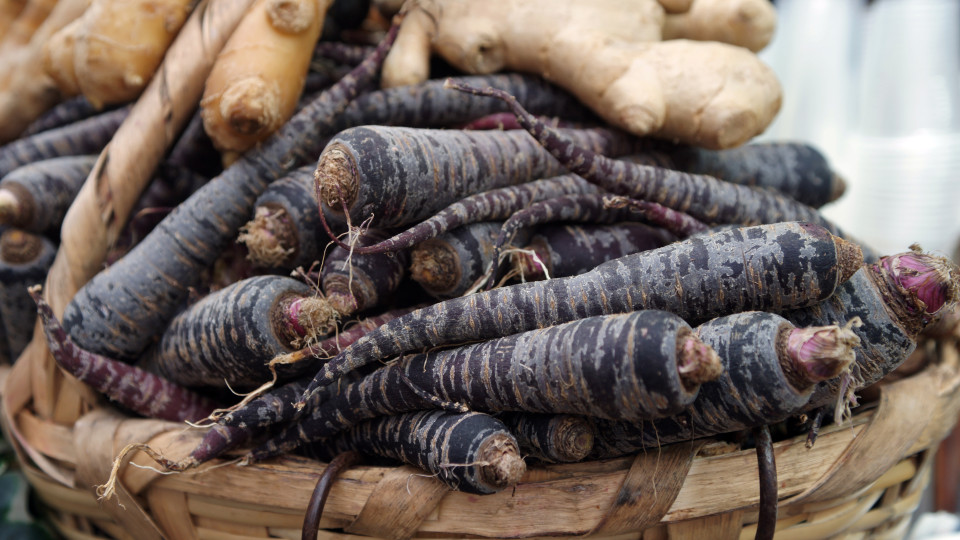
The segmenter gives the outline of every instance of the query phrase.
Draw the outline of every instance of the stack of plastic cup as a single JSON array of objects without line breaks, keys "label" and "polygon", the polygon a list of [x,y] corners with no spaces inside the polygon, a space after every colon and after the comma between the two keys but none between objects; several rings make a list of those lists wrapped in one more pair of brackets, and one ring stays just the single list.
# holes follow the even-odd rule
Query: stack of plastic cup
[{"label": "stack of plastic cup", "polygon": [[890,253],[903,251],[914,242],[924,248],[950,254],[960,231],[960,56],[960,3],[956,0],[879,0],[869,9],[865,27],[858,99],[858,120],[852,146],[856,164],[849,185],[851,231],[881,252]]}]

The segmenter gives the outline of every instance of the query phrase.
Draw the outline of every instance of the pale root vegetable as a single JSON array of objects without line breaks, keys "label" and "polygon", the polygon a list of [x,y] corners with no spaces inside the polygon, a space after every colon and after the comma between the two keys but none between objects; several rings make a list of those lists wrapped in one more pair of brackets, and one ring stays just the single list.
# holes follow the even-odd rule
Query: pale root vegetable
[{"label": "pale root vegetable", "polygon": [[96,106],[130,101],[140,94],[157,70],[169,46],[189,15],[192,4],[189,0],[94,0],[83,16],[83,23],[76,36],[74,63],[79,90]]},{"label": "pale root vegetable", "polygon": [[6,76],[10,74],[10,65],[8,60],[12,58],[11,53],[28,43],[38,28],[45,20],[59,0],[27,0],[19,11],[8,27],[0,44],[0,58],[4,59],[0,64],[0,88],[4,88]]},{"label": "pale root vegetable", "polygon": [[204,127],[218,149],[240,154],[267,137],[292,116],[303,88],[314,46],[321,32],[325,14],[330,4],[330,0],[258,0],[252,7],[220,54],[207,82],[201,103]]},{"label": "pale root vegetable", "polygon": [[667,14],[663,28],[663,39],[692,39],[704,41],[719,41],[747,48],[755,52],[764,48],[771,40],[776,27],[777,19],[776,12],[770,0],[694,0],[687,12]]},{"label": "pale root vegetable", "polygon": [[11,25],[17,18],[23,9],[26,2],[26,0],[2,0],[0,3],[0,41],[1,43]]},{"label": "pale root vegetable", "polygon": [[665,12],[654,0],[583,0],[566,2],[497,0],[480,3],[463,0],[432,0],[418,3],[408,14],[408,25],[400,32],[395,49],[384,63],[383,85],[390,86],[416,83],[429,76],[428,59],[431,49],[457,68],[468,73],[486,73],[506,69],[537,73],[571,92],[609,123],[637,135],[653,135],[711,148],[727,148],[740,145],[765,129],[781,106],[781,89],[774,73],[749,50],[723,43],[680,40],[660,41]]},{"label": "pale root vegetable", "polygon": [[8,70],[0,97],[0,141],[8,141],[15,138],[35,119],[62,100],[62,96],[51,78],[47,76],[42,66],[43,47],[53,34],[80,16],[89,4],[89,0],[59,0],[44,20],[35,30],[27,43],[17,50],[6,53],[9,61],[4,67]]},{"label": "pale root vegetable", "polygon": [[74,63],[77,35],[85,25],[81,16],[58,31],[44,44],[42,54],[42,66],[47,75],[52,78],[63,96],[68,97],[80,94],[80,88]]}]

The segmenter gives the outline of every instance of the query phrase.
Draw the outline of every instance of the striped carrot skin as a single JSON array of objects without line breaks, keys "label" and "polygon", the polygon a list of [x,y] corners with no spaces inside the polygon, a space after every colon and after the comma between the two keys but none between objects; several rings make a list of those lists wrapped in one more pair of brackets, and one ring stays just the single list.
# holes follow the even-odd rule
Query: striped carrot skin
[{"label": "striped carrot skin", "polygon": [[42,132],[32,136],[20,138],[0,147],[0,177],[5,176],[18,167],[35,162],[58,157],[94,154],[98,153],[105,147],[128,114],[130,106],[103,113],[60,127]]},{"label": "striped carrot skin", "polygon": [[[357,78],[351,75],[304,109],[255,151],[248,152],[237,162],[183,203],[127,256],[96,276],[80,290],[65,312],[64,325],[75,340],[86,349],[115,357],[137,357],[181,307],[191,287],[196,285],[202,272],[211,266],[221,252],[236,239],[239,228],[250,219],[254,202],[268,184],[299,164],[315,160],[328,137],[348,127],[367,123],[443,126],[480,116],[504,108],[499,102],[462,95],[444,90],[442,81],[430,81],[422,85],[372,92],[359,96],[343,108],[344,99],[357,88]],[[537,78],[517,75],[495,75],[473,79],[481,84],[499,85],[527,98],[546,114],[583,109],[567,94]],[[373,66],[365,62],[360,68],[364,74],[372,74]]]},{"label": "striped carrot skin", "polygon": [[830,295],[863,264],[859,247],[834,236],[819,226],[800,223],[780,223],[732,229],[695,237],[653,250],[609,261],[584,274],[546,281],[514,285],[441,302],[390,322],[368,334],[325,364],[307,392],[335,381],[339,376],[356,368],[414,350],[479,339],[490,339],[596,315],[628,312],[643,309],[657,309],[672,312],[695,324],[717,316],[752,310],[783,311],[820,302]]},{"label": "striped carrot skin", "polygon": [[416,466],[437,477],[451,488],[468,493],[481,494],[495,493],[515,485],[525,472],[525,465],[520,455],[516,440],[503,423],[491,416],[479,413],[452,413],[444,411],[421,411],[374,419],[361,424],[325,445],[324,452],[339,453],[348,450],[385,457]]},{"label": "striped carrot skin", "polygon": [[637,421],[666,416],[678,412],[693,401],[701,382],[719,376],[719,361],[714,351],[695,338],[691,329],[680,317],[666,312],[649,310],[617,315],[590,317],[555,326],[450,349],[415,355],[378,370],[325,400],[313,399],[313,409],[252,453],[256,459],[278,455],[315,440],[324,439],[371,417],[437,407],[496,413],[507,411],[579,415]]}]

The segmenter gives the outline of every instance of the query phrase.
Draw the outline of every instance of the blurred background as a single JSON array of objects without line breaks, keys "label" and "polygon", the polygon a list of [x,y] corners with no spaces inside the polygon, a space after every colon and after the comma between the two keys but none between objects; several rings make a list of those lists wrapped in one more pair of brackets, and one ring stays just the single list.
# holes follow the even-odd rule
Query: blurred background
[{"label": "blurred background", "polygon": [[783,86],[784,101],[777,119],[759,140],[797,139],[817,145],[847,182],[848,190],[840,200],[823,208],[826,215],[882,253],[902,252],[913,243],[949,256],[954,252],[960,232],[960,177],[960,0],[777,0],[778,26],[773,41],[760,55],[776,72]]}]

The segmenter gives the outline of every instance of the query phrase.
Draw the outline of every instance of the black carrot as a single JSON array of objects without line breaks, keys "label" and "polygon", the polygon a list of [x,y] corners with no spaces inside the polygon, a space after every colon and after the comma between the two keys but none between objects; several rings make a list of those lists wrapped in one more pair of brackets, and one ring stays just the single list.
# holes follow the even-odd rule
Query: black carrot
[{"label": "black carrot", "polygon": [[325,365],[310,388],[331,384],[344,372],[409,351],[451,343],[493,338],[600,314],[621,313],[642,309],[659,309],[675,313],[688,320],[699,322],[716,316],[749,310],[786,310],[822,301],[860,267],[862,259],[859,248],[812,224],[783,223],[726,230],[677,242],[658,249],[616,259],[578,276],[509,286],[438,303],[392,321],[369,333]]},{"label": "black carrot", "polygon": [[[515,237],[519,232],[535,225],[555,222],[610,223],[632,220],[640,220],[663,228],[681,238],[706,230],[706,226],[695,218],[656,203],[619,198],[600,193],[566,195],[539,201],[515,213],[503,225],[495,242],[493,257],[495,261],[500,261],[500,255],[504,247],[513,243],[523,244]],[[490,288],[497,282],[498,272],[494,271],[487,280],[486,287]]]},{"label": "black carrot", "polygon": [[202,271],[211,266],[225,246],[236,237],[238,229],[249,217],[256,197],[293,164],[315,158],[324,131],[364,85],[370,83],[396,32],[396,24],[375,54],[295,116],[253,151],[247,152],[222,174],[205,185],[163,220],[130,254],[100,273],[79,290],[64,313],[64,325],[75,341],[84,348],[118,358],[135,358],[167,323],[186,298],[190,287],[195,286]]},{"label": "black carrot", "polygon": [[[372,92],[360,96],[339,113],[344,97],[356,90],[355,77],[348,77],[295,116],[267,141],[245,154],[240,160],[178,207],[135,249],[136,255],[126,257],[98,275],[79,291],[65,312],[64,323],[71,335],[86,348],[114,356],[135,356],[141,352],[181,306],[191,286],[195,286],[200,275],[236,237],[238,230],[251,216],[254,201],[269,183],[299,164],[317,159],[326,137],[352,125],[366,124],[447,125],[501,109],[504,105],[494,100],[480,99],[444,90],[442,81],[432,81],[416,86]],[[525,98],[548,114],[556,114],[555,110],[584,110],[568,95],[538,78],[515,75],[497,75],[473,79],[477,84],[502,86]],[[372,75],[373,65],[365,63],[360,65],[364,74]]]},{"label": "black carrot", "polygon": [[312,411],[251,453],[256,460],[286,452],[300,445],[328,437],[359,422],[376,416],[436,407],[438,400],[449,409],[461,408],[490,413],[517,411],[558,414],[562,413],[637,421],[673,414],[692,402],[701,383],[720,375],[717,354],[695,337],[687,324],[675,314],[650,310],[618,315],[589,317],[560,325],[450,349],[415,355],[380,369],[353,384],[343,385],[335,396],[315,401]]},{"label": "black carrot", "polygon": [[36,319],[36,309],[28,293],[28,287],[43,282],[56,254],[56,247],[47,239],[41,236],[15,229],[5,229],[0,236],[0,316],[6,337],[5,343],[0,343],[4,347],[11,360],[17,359],[32,337]]},{"label": "black carrot", "polygon": [[535,280],[576,275],[590,270],[604,262],[630,254],[659,248],[678,239],[666,230],[638,223],[620,223],[611,225],[584,224],[548,225],[538,228],[525,247],[510,256],[513,270],[526,280]]},{"label": "black carrot", "polygon": [[594,434],[593,424],[584,417],[575,415],[561,415],[511,412],[497,415],[497,418],[504,422],[516,438],[522,454],[526,457],[532,457],[548,463],[564,463],[580,461],[587,457],[593,448]]},{"label": "black carrot", "polygon": [[420,243],[410,251],[410,278],[417,282],[432,296],[439,299],[453,298],[462,295],[475,287],[494,261],[495,243],[502,225],[498,222],[477,222],[457,228],[440,236]]},{"label": "black carrot", "polygon": [[[356,254],[338,245],[334,247],[324,259],[321,275],[322,288],[331,305],[342,315],[349,315],[387,304],[406,278],[410,257],[405,250],[391,253],[369,254]],[[368,229],[358,242],[360,246],[376,243],[386,238],[387,234],[377,230]]]},{"label": "black carrot", "polygon": [[267,275],[247,279],[210,294],[175,317],[163,334],[157,347],[147,352],[139,365],[184,386],[223,386],[224,381],[233,388],[252,388],[271,380],[272,374],[267,362],[276,355],[292,352],[307,342],[322,338],[334,331],[337,315],[324,298],[316,297],[308,285],[288,277]]},{"label": "black carrot", "polygon": [[[382,126],[363,126],[345,130],[332,139],[321,155],[317,165],[317,183],[318,199],[343,221],[345,205],[351,222],[358,223],[372,217],[372,226],[383,228],[405,226],[422,220],[464,197],[499,187],[527,182],[563,173],[565,168],[524,131],[474,131],[423,129]],[[636,139],[622,133],[600,128],[564,131],[562,136],[603,155],[622,155],[636,149]]]},{"label": "black carrot", "polygon": [[491,190],[466,197],[448,206],[433,216],[386,240],[370,246],[353,246],[354,254],[391,252],[410,247],[466,224],[487,221],[505,220],[532,203],[565,195],[585,193],[599,193],[598,188],[575,175],[563,175],[555,177]]},{"label": "black carrot", "polygon": [[329,452],[339,453],[349,450],[390,458],[419,467],[429,474],[434,475],[453,489],[476,494],[489,494],[508,488],[518,483],[526,468],[515,440],[503,423],[493,417],[479,413],[453,413],[442,411],[424,411],[384,417],[364,422],[325,445]]},{"label": "black carrot", "polygon": [[[688,214],[707,223],[721,224],[728,223],[747,225],[797,220],[818,224],[837,236],[848,238],[839,228],[814,209],[772,191],[720,181],[715,178],[637,164],[624,160],[611,159],[564,139],[557,130],[551,128],[523,109],[515,97],[494,88],[478,89],[448,79],[448,86],[461,91],[494,97],[508,103],[520,122],[554,157],[571,171],[613,193],[657,203]],[[865,246],[861,246],[868,260],[876,260],[876,255]]]},{"label": "black carrot", "polygon": [[57,128],[45,131],[29,137],[23,137],[0,147],[0,177],[5,176],[18,167],[31,163],[56,157],[82,155],[99,153],[110,140],[129,111],[129,107],[124,107]]},{"label": "black carrot", "polygon": [[596,420],[597,429],[594,456],[603,458],[632,453],[643,448],[747,429],[781,420],[804,409],[808,403],[818,382],[836,377],[848,369],[854,359],[854,352],[860,342],[849,326],[841,327],[837,325],[797,328],[781,316],[763,312],[744,312],[715,319],[699,326],[696,335],[716,350],[725,365],[722,375],[715,380],[702,384],[696,401],[675,416],[644,423],[613,422]]},{"label": "black carrot", "polygon": [[97,159],[96,155],[81,155],[54,158],[38,161],[16,168],[0,180],[0,223],[38,233],[58,230],[69,207],[76,196]]},{"label": "black carrot", "polygon": [[37,305],[39,315],[42,321],[49,348],[58,365],[72,375],[118,404],[132,411],[149,417],[173,421],[197,421],[207,417],[216,408],[216,403],[201,395],[186,389],[156,375],[127,364],[88,352],[76,346],[60,325],[49,305],[42,299],[39,286],[31,288],[30,293]]}]

